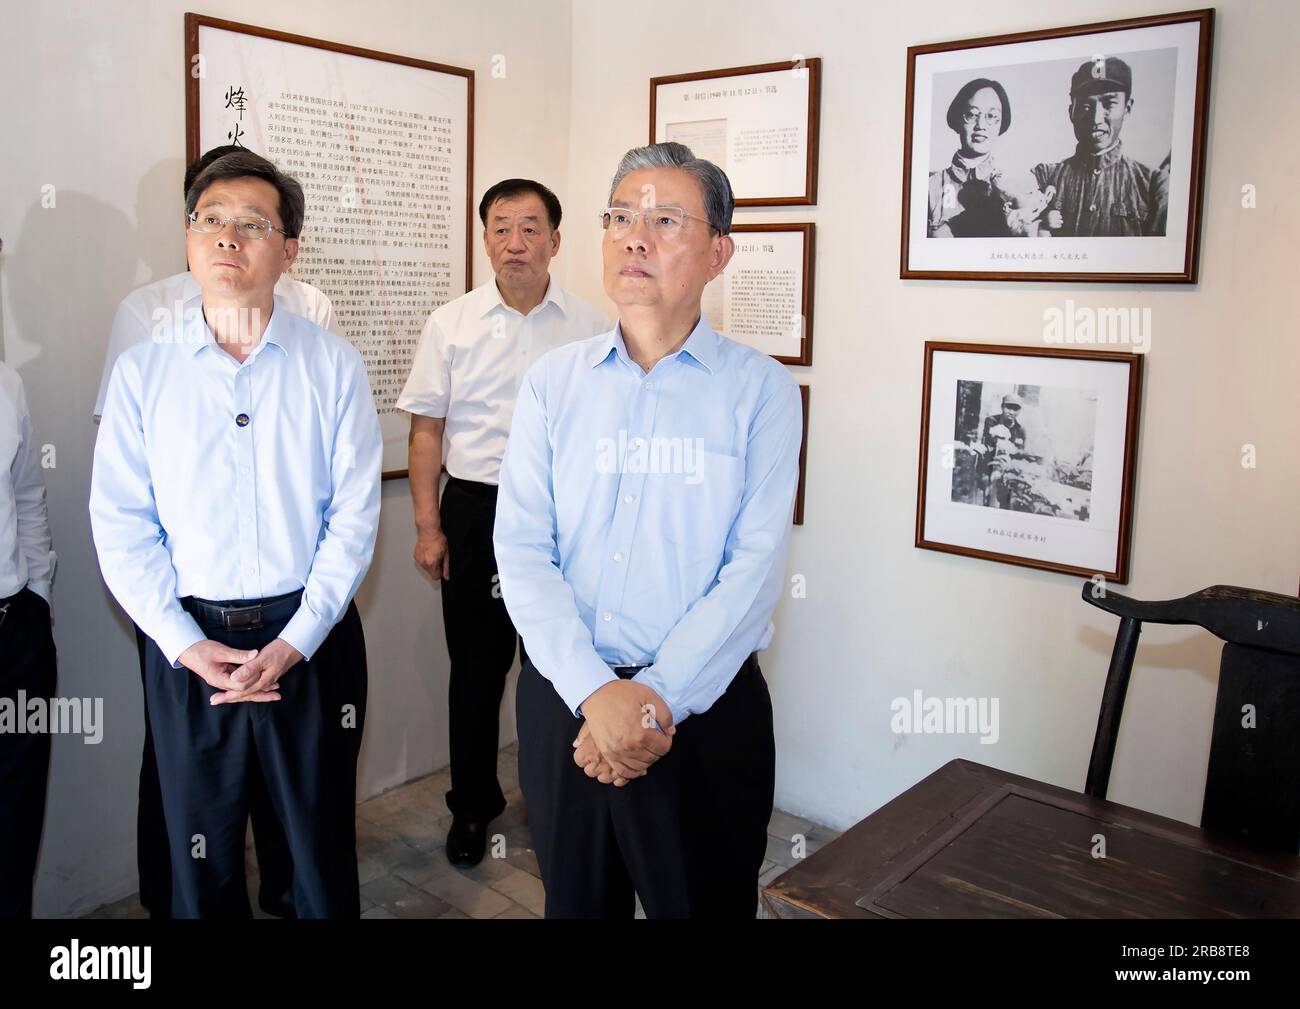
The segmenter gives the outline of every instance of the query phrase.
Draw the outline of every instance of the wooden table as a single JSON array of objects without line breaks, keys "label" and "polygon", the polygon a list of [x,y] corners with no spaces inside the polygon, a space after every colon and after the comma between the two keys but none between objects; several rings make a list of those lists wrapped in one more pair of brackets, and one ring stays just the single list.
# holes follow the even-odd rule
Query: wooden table
[{"label": "wooden table", "polygon": [[887,918],[1065,917],[1072,918],[1300,917],[1300,857],[1269,852],[1183,823],[964,760],[952,760],[761,890],[761,915],[770,917]]}]

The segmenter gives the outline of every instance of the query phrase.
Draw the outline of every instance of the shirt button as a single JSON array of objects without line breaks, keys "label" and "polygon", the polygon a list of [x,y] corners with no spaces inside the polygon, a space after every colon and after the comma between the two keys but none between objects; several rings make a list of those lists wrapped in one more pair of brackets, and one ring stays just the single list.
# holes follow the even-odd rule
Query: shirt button
[{"label": "shirt button", "polygon": [[638,448],[642,445],[643,441],[639,436],[632,441],[633,446]]},{"label": "shirt button", "polygon": [[612,621],[613,615],[611,612],[607,611],[602,614],[602,619],[607,622]]},{"label": "shirt button", "polygon": [[625,495],[622,501],[626,504],[630,504],[633,503],[635,499],[632,495]]},{"label": "shirt button", "polygon": [[1091,212],[1096,212],[1097,208],[1096,204],[1092,204],[1089,208],[1090,213]]},{"label": "shirt button", "polygon": [[619,552],[615,552],[612,556],[613,562],[621,562],[623,555]]},{"label": "shirt button", "polygon": [[643,385],[643,389],[650,390],[653,384],[649,381],[645,381]]},{"label": "shirt button", "polygon": [[1099,175],[1100,173],[1100,169],[1095,167],[1094,171],[1094,175]]},{"label": "shirt button", "polygon": [[240,427],[246,427],[250,422],[250,418],[248,414],[244,413],[240,413],[235,418],[235,423]]}]

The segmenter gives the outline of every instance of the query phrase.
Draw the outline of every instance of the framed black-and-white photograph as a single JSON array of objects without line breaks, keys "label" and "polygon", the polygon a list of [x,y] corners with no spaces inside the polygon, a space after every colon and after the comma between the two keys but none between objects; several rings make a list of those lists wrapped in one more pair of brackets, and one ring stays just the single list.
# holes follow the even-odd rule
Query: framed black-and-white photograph
[{"label": "framed black-and-white photograph", "polygon": [[650,85],[650,143],[673,141],[685,144],[698,157],[714,162],[728,174],[738,206],[815,205],[816,201],[821,60],[796,58],[789,61],[651,78]]},{"label": "framed black-and-white photograph", "polygon": [[926,342],[915,546],[1087,577],[1098,573],[1119,583],[1127,582],[1142,365],[1142,355],[1088,350]]},{"label": "framed black-and-white photograph", "polygon": [[472,280],[473,70],[186,13],[186,108],[188,161],[216,146],[235,144],[252,149],[301,181],[309,211],[293,273],[331,298],[339,330],[361,351],[384,438],[383,478],[405,478],[410,417],[395,406],[410,370],[421,327],[431,311],[467,291]]},{"label": "framed black-and-white photograph", "polygon": [[715,331],[762,351],[785,364],[806,366],[812,363],[813,282],[815,259],[815,226],[811,223],[782,223],[774,224],[733,225],[731,232],[736,251],[724,272],[705,287],[701,310]]},{"label": "framed black-and-white photograph", "polygon": [[1212,9],[910,47],[908,53],[905,119],[901,278],[1194,283],[1197,277],[1213,15]]}]

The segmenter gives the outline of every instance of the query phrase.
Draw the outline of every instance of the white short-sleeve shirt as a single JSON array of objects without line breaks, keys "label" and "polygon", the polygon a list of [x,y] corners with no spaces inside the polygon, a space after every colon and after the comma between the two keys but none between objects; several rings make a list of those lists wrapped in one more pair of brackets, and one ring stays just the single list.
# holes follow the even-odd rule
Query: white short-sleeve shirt
[{"label": "white short-sleeve shirt", "polygon": [[519,386],[527,369],[548,350],[611,330],[611,325],[597,309],[550,281],[545,298],[525,316],[505,304],[494,279],[433,311],[425,324],[413,360],[412,371],[395,406],[410,413],[445,419],[444,462],[449,475],[471,481],[497,485]]}]

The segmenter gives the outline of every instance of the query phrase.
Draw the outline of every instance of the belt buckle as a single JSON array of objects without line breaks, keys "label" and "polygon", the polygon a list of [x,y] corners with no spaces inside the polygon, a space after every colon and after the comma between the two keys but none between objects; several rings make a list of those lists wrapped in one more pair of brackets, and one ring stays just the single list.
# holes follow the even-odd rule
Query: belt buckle
[{"label": "belt buckle", "polygon": [[262,607],[258,605],[249,607],[222,609],[222,624],[225,629],[232,630],[258,629],[263,626],[262,615]]}]

